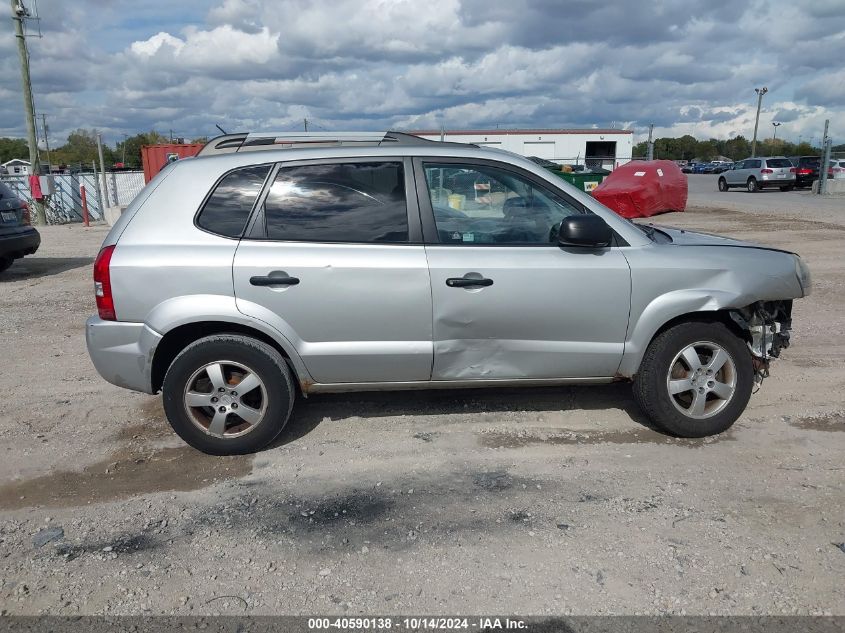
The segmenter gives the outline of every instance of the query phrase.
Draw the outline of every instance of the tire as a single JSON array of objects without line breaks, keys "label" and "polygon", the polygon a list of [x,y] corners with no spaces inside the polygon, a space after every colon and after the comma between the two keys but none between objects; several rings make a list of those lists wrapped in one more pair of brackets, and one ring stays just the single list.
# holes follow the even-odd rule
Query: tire
[{"label": "tire", "polygon": [[752,177],[747,180],[747,189],[749,193],[754,193],[760,191],[760,188],[755,178]]},{"label": "tire", "polygon": [[791,185],[786,185],[788,186],[782,186],[780,187],[780,191],[784,192],[788,192],[793,190],[795,186]]},{"label": "tire", "polygon": [[[633,385],[634,396],[638,404],[652,422],[670,434],[686,438],[697,438],[718,434],[730,428],[747,406],[755,380],[751,354],[744,341],[720,322],[685,322],[671,327],[656,337],[648,347]],[[695,374],[683,353],[692,348],[702,366],[699,374]],[[714,362],[719,366],[712,375],[707,373],[708,364]],[[703,401],[703,408],[695,409]]]},{"label": "tire", "polygon": [[721,177],[723,178],[719,178],[718,183],[718,188],[720,192],[727,192],[729,189],[725,178]]},{"label": "tire", "polygon": [[[211,455],[231,455],[253,453],[270,444],[280,433],[289,419],[295,397],[295,391],[290,370],[281,354],[268,344],[248,336],[229,334],[207,336],[194,342],[178,354],[166,372],[162,388],[163,407],[173,430],[187,443],[198,450]],[[249,378],[250,388],[239,394],[236,386]]]},{"label": "tire", "polygon": [[0,273],[1,273],[10,267],[15,260],[11,257],[4,256],[0,258]]}]

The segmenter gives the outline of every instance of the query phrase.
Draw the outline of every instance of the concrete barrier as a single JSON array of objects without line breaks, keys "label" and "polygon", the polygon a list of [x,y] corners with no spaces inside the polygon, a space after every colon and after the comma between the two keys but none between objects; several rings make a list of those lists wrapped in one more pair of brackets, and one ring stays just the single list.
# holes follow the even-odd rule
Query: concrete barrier
[{"label": "concrete barrier", "polygon": [[106,207],[104,215],[105,219],[109,226],[113,226],[122,213],[127,206],[119,205],[117,206],[110,206]]},{"label": "concrete barrier", "polygon": [[[825,195],[840,196],[845,195],[845,179],[828,179],[826,182],[826,190]],[[817,195],[819,186],[819,181],[817,180],[812,183],[812,192]]]}]

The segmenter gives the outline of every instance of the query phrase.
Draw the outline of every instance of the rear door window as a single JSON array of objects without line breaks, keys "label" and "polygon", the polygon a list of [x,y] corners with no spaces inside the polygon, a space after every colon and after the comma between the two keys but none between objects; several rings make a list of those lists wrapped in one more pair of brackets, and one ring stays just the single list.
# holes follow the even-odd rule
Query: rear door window
[{"label": "rear door window", "polygon": [[240,237],[270,169],[271,165],[260,165],[235,170],[223,177],[206,201],[197,218],[197,225],[210,232],[227,237]]},{"label": "rear door window", "polygon": [[264,209],[267,238],[273,240],[321,242],[386,243],[407,243],[409,233],[404,181],[404,170],[401,162],[381,162],[343,163],[284,167],[280,168],[267,194]]}]

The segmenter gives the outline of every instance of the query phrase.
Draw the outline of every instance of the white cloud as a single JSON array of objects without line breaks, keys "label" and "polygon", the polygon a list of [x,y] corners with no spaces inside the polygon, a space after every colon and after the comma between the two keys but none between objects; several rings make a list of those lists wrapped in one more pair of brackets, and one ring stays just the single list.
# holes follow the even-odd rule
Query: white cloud
[{"label": "white cloud", "polygon": [[[845,135],[845,81],[841,61],[845,55],[845,19],[840,2],[800,5],[791,0],[752,1],[712,0],[701,3],[647,3],[632,11],[627,3],[577,2],[564,10],[553,0],[524,0],[505,3],[486,0],[245,0],[149,0],[142,6],[130,0],[78,0],[69,6],[58,0],[41,0],[42,26],[49,37],[30,43],[37,106],[49,112],[56,143],[76,127],[99,127],[114,139],[155,126],[187,137],[215,133],[215,122],[229,129],[277,129],[297,126],[305,116],[325,128],[513,126],[604,126],[625,121],[640,132],[653,122],[659,135],[691,133],[701,138],[752,133],[756,104],[755,86],[768,85],[760,125],[769,132],[773,118],[782,117],[778,137],[819,136],[824,118],[832,118],[834,135]],[[19,71],[12,41],[0,39],[0,95],[19,100]],[[23,118],[15,108],[0,109],[0,134],[23,135]]]}]

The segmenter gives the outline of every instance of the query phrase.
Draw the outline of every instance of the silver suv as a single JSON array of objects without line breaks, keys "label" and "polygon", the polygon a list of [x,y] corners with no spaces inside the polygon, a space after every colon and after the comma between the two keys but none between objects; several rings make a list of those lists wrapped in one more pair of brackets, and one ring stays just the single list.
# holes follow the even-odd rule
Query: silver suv
[{"label": "silver suv", "polygon": [[810,274],[798,255],[721,237],[631,223],[526,158],[492,148],[428,141],[399,133],[375,134],[231,135],[215,138],[195,157],[168,165],[135,199],[107,236],[93,269],[99,316],[87,320],[87,348],[99,373],[113,384],[161,396],[171,427],[190,445],[211,454],[255,452],[273,441],[287,422],[297,395],[365,390],[579,384],[632,381],[636,400],[654,424],[677,436],[700,437],[725,431],[745,409],[754,383],[767,375],[770,360],[788,346],[792,301],[810,292]]},{"label": "silver suv", "polygon": [[777,187],[782,191],[790,191],[796,186],[796,169],[788,158],[782,157],[763,157],[749,158],[742,161],[737,161],[732,167],[721,174],[718,180],[718,187],[720,191],[725,192],[734,187],[742,187],[753,193],[760,191],[765,188]]}]

